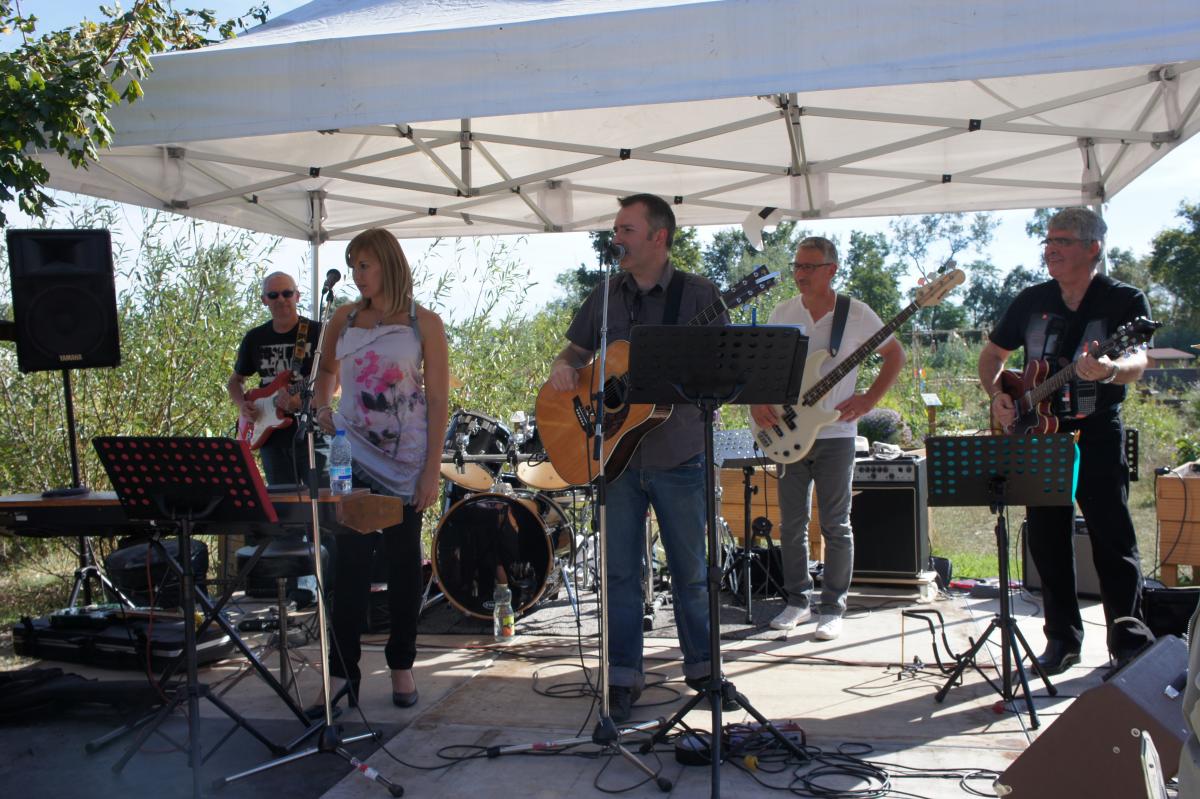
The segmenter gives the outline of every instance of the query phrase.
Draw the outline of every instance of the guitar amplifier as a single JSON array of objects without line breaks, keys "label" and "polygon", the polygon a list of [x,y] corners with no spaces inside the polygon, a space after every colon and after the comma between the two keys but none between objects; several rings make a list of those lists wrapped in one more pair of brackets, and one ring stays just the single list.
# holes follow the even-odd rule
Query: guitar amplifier
[{"label": "guitar amplifier", "polygon": [[855,493],[852,502],[851,520],[855,545],[854,581],[867,581],[874,579],[914,579],[928,568],[930,554],[928,500],[926,460],[923,455],[889,460],[861,459],[856,462],[852,487]]}]

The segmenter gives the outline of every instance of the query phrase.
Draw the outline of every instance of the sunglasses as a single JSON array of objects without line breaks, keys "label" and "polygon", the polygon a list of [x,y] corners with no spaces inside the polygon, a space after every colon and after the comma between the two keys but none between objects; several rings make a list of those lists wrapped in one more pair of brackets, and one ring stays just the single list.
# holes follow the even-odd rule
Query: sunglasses
[{"label": "sunglasses", "polygon": [[265,293],[265,297],[270,300],[277,300],[281,295],[286,299],[290,299],[298,293],[297,291],[288,289],[290,290],[276,291],[270,291]]},{"label": "sunglasses", "polygon": [[793,263],[792,266],[793,271],[804,272],[808,273],[814,271],[819,268],[830,265],[832,265],[836,262],[822,262],[824,263],[811,264]]},{"label": "sunglasses", "polygon": [[1043,247],[1053,246],[1063,248],[1075,243],[1090,243],[1091,240],[1087,239],[1060,237],[1047,237],[1042,240]]}]

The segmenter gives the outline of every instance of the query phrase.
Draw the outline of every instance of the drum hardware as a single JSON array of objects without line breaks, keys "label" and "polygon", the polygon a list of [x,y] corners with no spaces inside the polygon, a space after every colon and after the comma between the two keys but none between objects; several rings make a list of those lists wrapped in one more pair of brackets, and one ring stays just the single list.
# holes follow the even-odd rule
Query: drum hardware
[{"label": "drum hardware", "polygon": [[653,629],[656,612],[666,603],[670,590],[670,578],[667,574],[659,575],[661,564],[655,556],[655,545],[658,540],[658,534],[651,522],[652,514],[647,510],[645,525],[643,563],[643,574],[644,578],[643,593],[644,600],[643,631],[649,631]]}]

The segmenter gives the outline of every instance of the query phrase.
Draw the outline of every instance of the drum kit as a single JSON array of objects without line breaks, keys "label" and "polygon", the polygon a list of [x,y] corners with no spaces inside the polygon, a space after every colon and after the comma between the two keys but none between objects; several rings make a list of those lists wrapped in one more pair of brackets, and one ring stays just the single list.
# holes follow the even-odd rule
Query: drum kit
[{"label": "drum kit", "polygon": [[467,616],[490,620],[495,585],[506,582],[512,592],[512,605],[519,617],[566,588],[578,615],[571,577],[576,567],[577,556],[586,541],[580,532],[591,527],[585,523],[591,486],[572,486],[558,474],[548,459],[537,432],[536,419],[520,411],[512,415],[509,425],[477,411],[459,410],[452,414],[444,441],[441,474],[446,481],[443,511],[432,540],[431,555],[434,577],[442,598]]}]

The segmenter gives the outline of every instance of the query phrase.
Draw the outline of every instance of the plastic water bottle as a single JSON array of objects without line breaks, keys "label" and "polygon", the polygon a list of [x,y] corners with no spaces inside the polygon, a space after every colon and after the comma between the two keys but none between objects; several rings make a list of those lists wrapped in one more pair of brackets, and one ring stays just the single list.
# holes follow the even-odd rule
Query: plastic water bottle
[{"label": "plastic water bottle", "polygon": [[512,605],[512,592],[506,584],[499,583],[495,587],[493,597],[494,637],[497,642],[507,642],[515,636],[515,616]]},{"label": "plastic water bottle", "polygon": [[352,454],[351,445],[344,430],[338,429],[331,445],[328,460],[328,465],[331,494],[349,494],[352,488]]}]

